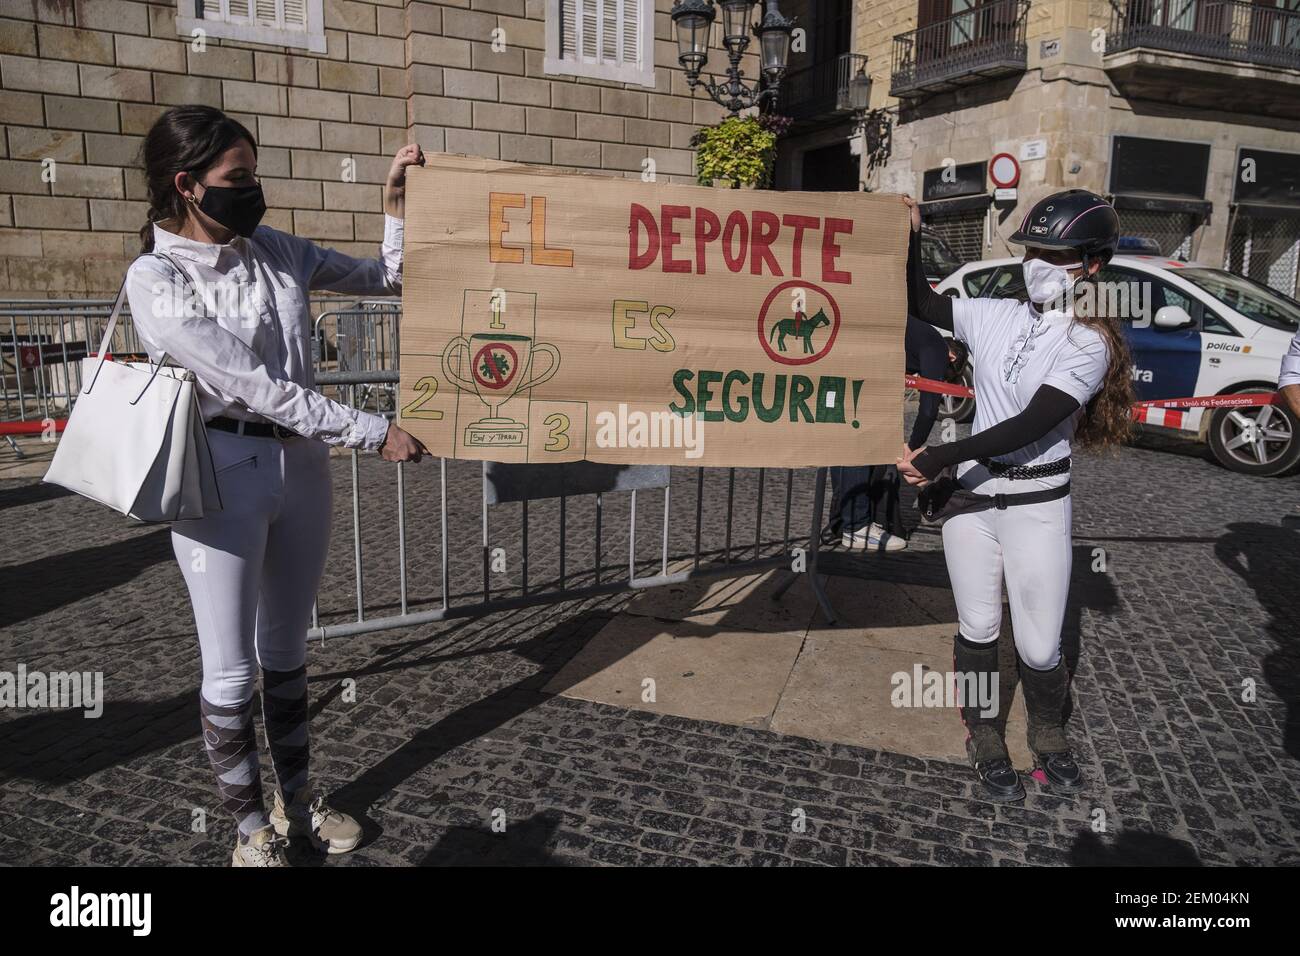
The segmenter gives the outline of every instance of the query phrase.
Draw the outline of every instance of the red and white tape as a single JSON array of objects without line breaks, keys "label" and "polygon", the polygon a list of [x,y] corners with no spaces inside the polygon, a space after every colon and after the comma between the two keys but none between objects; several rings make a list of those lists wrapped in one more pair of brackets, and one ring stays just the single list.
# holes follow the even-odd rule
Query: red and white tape
[{"label": "red and white tape", "polygon": [[[28,420],[24,421],[18,421],[0,422],[0,436],[7,435],[17,435],[40,434],[44,432],[46,427],[46,420]],[[48,422],[53,425],[56,431],[63,431],[68,419],[52,419]]]},{"label": "red and white tape", "polygon": [[905,376],[905,387],[914,389],[966,398],[972,398],[975,394],[973,389],[963,385],[938,381],[909,374]]},{"label": "red and white tape", "polygon": [[[1250,393],[1141,401],[1133,404],[1132,408],[1134,420],[1171,427],[1180,427],[1185,410],[1190,408],[1261,407],[1281,403],[1280,394],[1275,393]],[[966,386],[929,379],[914,375],[906,375],[905,380],[906,387],[923,391],[969,398],[975,397],[974,390]]]}]

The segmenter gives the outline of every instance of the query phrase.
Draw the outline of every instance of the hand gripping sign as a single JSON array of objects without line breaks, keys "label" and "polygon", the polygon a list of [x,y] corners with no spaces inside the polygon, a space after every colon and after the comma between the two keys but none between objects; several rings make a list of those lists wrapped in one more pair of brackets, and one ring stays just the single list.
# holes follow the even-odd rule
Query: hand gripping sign
[{"label": "hand gripping sign", "polygon": [[901,438],[907,211],[897,198],[861,193],[793,193],[714,189],[583,175],[481,159],[435,155],[408,176],[399,422],[439,456],[522,463],[588,460],[610,463],[796,467],[892,461]]}]

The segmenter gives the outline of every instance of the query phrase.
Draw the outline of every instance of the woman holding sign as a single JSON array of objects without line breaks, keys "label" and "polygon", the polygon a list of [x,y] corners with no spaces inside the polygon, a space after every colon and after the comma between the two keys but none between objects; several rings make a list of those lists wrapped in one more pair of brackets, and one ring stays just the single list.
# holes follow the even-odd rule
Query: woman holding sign
[{"label": "woman holding sign", "polygon": [[[235,866],[287,866],[283,846],[292,835],[333,854],[356,848],[362,832],[354,819],[330,807],[308,789],[308,711],[305,654],[311,608],[322,575],[333,510],[328,445],[375,450],[387,461],[419,461],[423,449],[417,440],[385,418],[333,402],[313,390],[309,291],[322,290],[361,295],[388,295],[400,291],[406,167],[424,162],[417,144],[397,151],[384,188],[385,235],[380,259],[359,260],[259,224],[266,208],[257,173],[257,144],[248,129],[213,107],[186,106],[169,109],[155,123],[142,144],[149,204],[141,255],[128,270],[126,286],[135,328],[154,361],[167,356],[194,373],[225,509],[171,525],[173,547],[191,597],[202,657],[201,717],[204,741],[224,807],[235,816],[239,835],[232,859]],[[251,703],[260,666],[264,723],[279,789],[269,817],[264,806]]]},{"label": "woman holding sign", "polygon": [[[1100,317],[1075,308],[1075,286],[1090,279],[1112,257],[1118,242],[1118,217],[1109,203],[1091,192],[1073,188],[1037,202],[1010,241],[1024,245],[1023,267],[1029,302],[1008,299],[954,299],[932,292],[919,266],[920,207],[908,196],[912,225],[908,264],[909,308],[915,315],[954,334],[968,345],[978,402],[970,439],[918,450],[899,461],[899,471],[910,484],[923,486],[921,509],[943,525],[944,549],[960,620],[954,646],[954,668],[967,689],[996,686],[1003,580],[1008,594],[1028,722],[1028,744],[1051,789],[1074,794],[1083,789],[1082,775],[1071,753],[1064,730],[1069,677],[1061,652],[1061,636],[1071,571],[1070,449],[1073,443],[1106,447],[1122,442],[1130,427],[1131,359],[1116,317]],[[961,700],[969,757],[986,796],[997,801],[1022,800],[1026,792],[1008,757],[994,695],[991,701]],[[936,481],[945,470],[955,466],[957,475]]]}]

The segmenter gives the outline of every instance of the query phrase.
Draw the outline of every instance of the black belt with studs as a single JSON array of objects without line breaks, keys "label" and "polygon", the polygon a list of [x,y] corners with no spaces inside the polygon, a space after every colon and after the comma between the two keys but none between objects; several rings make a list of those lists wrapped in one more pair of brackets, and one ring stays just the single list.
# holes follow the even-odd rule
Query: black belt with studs
[{"label": "black belt with studs", "polygon": [[1072,459],[1068,456],[1054,461],[1030,466],[1016,465],[991,459],[981,458],[976,461],[996,477],[1004,477],[1014,480],[1025,480],[1049,477],[1070,472]]}]

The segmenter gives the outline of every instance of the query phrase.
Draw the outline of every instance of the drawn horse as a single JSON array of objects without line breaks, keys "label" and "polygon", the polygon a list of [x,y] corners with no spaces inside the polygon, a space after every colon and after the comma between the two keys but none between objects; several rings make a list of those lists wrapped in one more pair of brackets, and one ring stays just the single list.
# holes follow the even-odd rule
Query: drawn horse
[{"label": "drawn horse", "polygon": [[793,317],[782,319],[775,323],[769,336],[769,342],[777,337],[777,349],[781,352],[787,352],[785,340],[787,336],[798,337],[802,339],[804,354],[811,354],[815,351],[812,342],[812,336],[815,330],[823,326],[828,326],[832,323],[823,310],[819,309],[815,315],[809,318],[802,312]]}]

